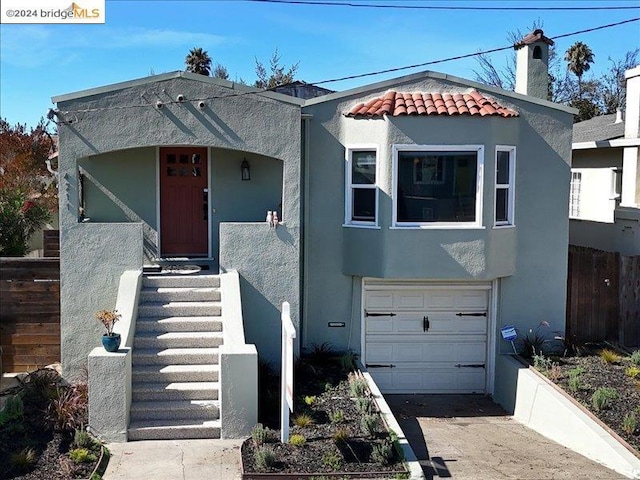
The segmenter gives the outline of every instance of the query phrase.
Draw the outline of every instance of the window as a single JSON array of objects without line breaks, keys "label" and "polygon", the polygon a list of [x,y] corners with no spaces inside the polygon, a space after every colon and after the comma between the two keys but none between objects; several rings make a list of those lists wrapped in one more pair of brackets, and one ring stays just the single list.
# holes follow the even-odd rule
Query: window
[{"label": "window", "polygon": [[377,163],[377,152],[375,148],[355,148],[347,150],[346,173],[346,195],[345,224],[353,225],[372,226],[377,225],[377,175],[376,171]]},{"label": "window", "polygon": [[444,226],[481,226],[481,203],[483,160],[483,146],[425,146],[403,145],[394,147],[394,226],[405,227]]},{"label": "window", "polygon": [[496,166],[495,189],[495,226],[514,225],[515,173],[515,147],[508,147],[498,146],[496,149]]},{"label": "window", "polygon": [[570,198],[569,213],[570,217],[580,217],[580,197],[581,189],[582,173],[574,171],[571,174],[570,194]]}]

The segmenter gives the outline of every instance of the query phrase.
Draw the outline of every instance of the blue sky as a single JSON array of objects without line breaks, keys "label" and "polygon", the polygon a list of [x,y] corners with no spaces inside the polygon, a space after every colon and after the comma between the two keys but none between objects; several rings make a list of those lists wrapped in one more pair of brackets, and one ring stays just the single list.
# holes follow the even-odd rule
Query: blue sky
[{"label": "blue sky", "polygon": [[[254,56],[266,63],[275,48],[279,49],[284,64],[300,62],[297,78],[311,82],[408,65],[505,46],[507,32],[517,29],[525,31],[537,18],[543,22],[545,34],[550,37],[640,16],[640,10],[574,11],[439,11],[356,8],[343,6],[297,5],[222,0],[162,1],[106,0],[106,24],[100,25],[0,25],[0,116],[12,123],[35,125],[51,106],[52,96],[146,76],[184,69],[184,59],[190,48],[203,47],[214,60],[226,66],[233,79],[254,80]],[[561,39],[555,43],[561,53],[577,40],[583,41],[593,49],[596,62],[587,76],[600,73],[609,66],[608,57],[619,59],[627,51],[640,46],[640,21],[621,26]],[[576,6],[611,5],[640,6],[640,0],[564,1],[422,1],[398,0],[399,4],[474,6]],[[477,63],[471,58],[408,71],[324,85],[336,91],[426,69],[473,79]],[[502,65],[509,52],[497,52],[490,58]],[[395,0],[383,0],[384,4],[394,4]]]}]

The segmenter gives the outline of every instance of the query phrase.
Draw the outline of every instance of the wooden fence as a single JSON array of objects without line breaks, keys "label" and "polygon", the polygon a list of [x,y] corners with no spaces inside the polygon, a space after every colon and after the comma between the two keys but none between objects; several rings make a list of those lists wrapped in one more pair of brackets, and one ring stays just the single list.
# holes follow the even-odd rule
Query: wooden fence
[{"label": "wooden fence", "polygon": [[59,257],[60,247],[60,234],[59,230],[43,230],[43,251],[44,249],[43,257]]},{"label": "wooden fence", "polygon": [[2,274],[0,281],[0,345],[2,349],[2,372],[14,372],[29,371],[60,360],[60,269],[59,258],[0,258],[0,270]]},{"label": "wooden fence", "polygon": [[609,340],[629,346],[640,346],[640,256],[625,257],[618,254],[584,247],[570,246],[569,253],[566,333],[583,342]]}]

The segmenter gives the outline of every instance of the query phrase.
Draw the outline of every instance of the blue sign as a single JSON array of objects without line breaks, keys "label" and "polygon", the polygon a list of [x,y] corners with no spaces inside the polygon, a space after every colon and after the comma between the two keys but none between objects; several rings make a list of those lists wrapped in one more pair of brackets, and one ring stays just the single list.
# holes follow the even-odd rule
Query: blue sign
[{"label": "blue sign", "polygon": [[515,327],[511,325],[509,325],[501,328],[501,333],[504,340],[512,342],[513,341],[518,337]]}]

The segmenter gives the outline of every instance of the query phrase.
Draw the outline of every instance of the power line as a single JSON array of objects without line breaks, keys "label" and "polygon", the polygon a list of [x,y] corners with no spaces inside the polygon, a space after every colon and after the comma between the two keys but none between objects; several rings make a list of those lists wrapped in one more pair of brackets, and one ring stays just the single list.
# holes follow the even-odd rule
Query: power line
[{"label": "power line", "polygon": [[636,10],[640,9],[640,5],[593,6],[569,7],[546,6],[540,7],[528,7],[524,6],[516,7],[467,6],[437,5],[409,5],[387,4],[361,3],[337,1],[315,0],[242,0],[247,2],[260,3],[286,4],[301,5],[350,7],[363,8],[394,9],[430,10],[485,11],[586,11],[609,10]]},{"label": "power line", "polygon": [[[508,46],[496,48],[489,50],[456,56],[407,66],[393,68],[372,72],[354,75],[311,83],[317,85],[341,81],[394,72],[452,61],[471,57],[475,56],[484,55],[513,48],[513,44]],[[600,26],[551,37],[553,39],[557,39],[590,32],[638,21],[639,17],[618,22]]]},{"label": "power line", "polygon": [[[372,76],[432,65],[476,56],[489,54],[514,48],[513,44],[483,51],[456,56],[422,63],[353,75],[326,80],[308,82],[313,85],[318,85]],[[71,114],[88,113],[101,111],[120,110],[153,106],[153,103],[126,105],[107,107],[100,107],[69,111],[60,111],[59,114],[63,116],[60,120],[65,123],[64,115]],[[640,17],[637,17],[617,22],[550,37],[553,39],[557,39],[614,27],[625,24],[639,21]],[[193,99],[190,99],[189,102],[194,102],[259,94],[274,90],[273,89],[262,90],[242,92],[224,95],[219,95]],[[164,105],[186,103],[175,100],[161,102]],[[79,120],[76,119],[68,123],[75,123]]]}]

